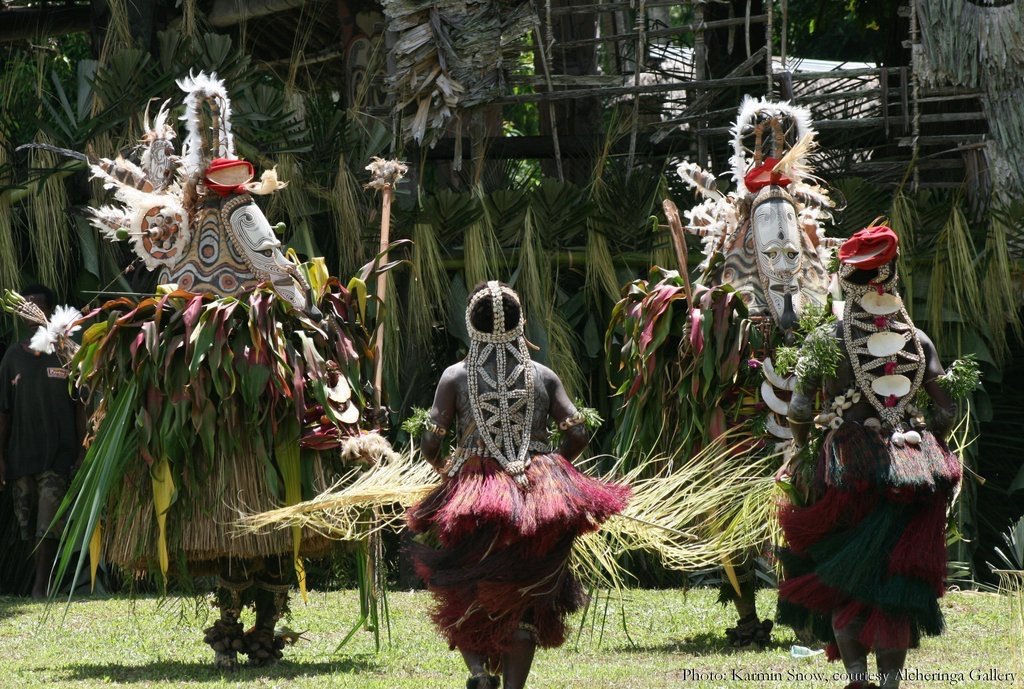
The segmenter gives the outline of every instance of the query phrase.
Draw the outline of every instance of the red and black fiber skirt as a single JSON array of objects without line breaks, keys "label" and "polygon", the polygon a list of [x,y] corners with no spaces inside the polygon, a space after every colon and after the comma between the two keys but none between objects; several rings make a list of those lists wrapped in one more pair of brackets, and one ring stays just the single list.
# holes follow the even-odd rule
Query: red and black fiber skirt
[{"label": "red and black fiber skirt", "polygon": [[779,587],[779,620],[795,628],[812,630],[818,638],[831,642],[827,650],[830,660],[838,657],[833,628],[843,629],[852,624],[861,626],[857,639],[868,649],[891,649],[916,647],[921,634],[938,635],[944,628],[938,600],[943,594],[947,559],[945,533],[947,507],[961,476],[960,462],[947,446],[925,431],[920,446],[896,447],[886,435],[849,421],[827,435],[817,464],[814,491],[818,498],[808,506],[783,505],[779,518],[789,548],[780,552],[785,576]]},{"label": "red and black fiber skirt", "polygon": [[585,600],[581,587],[569,568],[569,558],[575,537],[597,529],[604,520],[624,509],[630,493],[629,486],[604,483],[580,472],[560,454],[534,455],[526,473],[530,487],[525,491],[491,458],[470,458],[455,477],[443,484],[407,513],[409,529],[416,535],[410,551],[417,572],[436,600],[431,617],[451,647],[497,660],[522,624],[532,625],[540,647],[557,647],[565,641],[565,616],[579,608]]}]

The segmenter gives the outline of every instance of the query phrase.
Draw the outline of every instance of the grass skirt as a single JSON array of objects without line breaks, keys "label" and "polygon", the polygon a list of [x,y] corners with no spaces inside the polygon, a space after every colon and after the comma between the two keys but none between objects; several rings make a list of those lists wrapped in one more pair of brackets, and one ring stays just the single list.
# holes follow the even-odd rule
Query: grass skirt
[{"label": "grass skirt", "polygon": [[860,625],[858,640],[869,650],[917,647],[920,634],[939,635],[944,626],[937,599],[943,595],[947,556],[945,541],[946,508],[961,475],[959,459],[930,433],[924,431],[920,446],[895,447],[887,436],[849,421],[827,435],[818,462],[814,491],[818,499],[806,507],[783,505],[779,519],[789,547],[780,554],[786,578],[779,586],[779,621],[799,629],[810,629],[821,639],[829,640],[828,658],[837,659],[833,625],[841,630],[851,624]]},{"label": "grass skirt", "polygon": [[408,526],[417,536],[410,549],[415,568],[436,599],[431,618],[452,647],[498,660],[521,625],[531,625],[540,647],[557,647],[565,641],[565,616],[581,607],[585,597],[568,564],[575,537],[598,528],[603,521],[624,509],[630,490],[627,486],[605,483],[582,474],[559,454],[535,455],[528,469],[529,489],[524,492],[493,458],[473,458],[467,461],[455,477],[443,484],[408,512]]}]

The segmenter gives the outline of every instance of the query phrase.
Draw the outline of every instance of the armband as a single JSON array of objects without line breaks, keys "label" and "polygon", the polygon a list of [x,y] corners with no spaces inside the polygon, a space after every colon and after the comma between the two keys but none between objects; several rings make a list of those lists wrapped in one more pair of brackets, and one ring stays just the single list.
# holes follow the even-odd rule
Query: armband
[{"label": "armband", "polygon": [[584,423],[584,417],[582,413],[578,411],[557,424],[559,428],[564,431],[576,426]]},{"label": "armband", "polygon": [[424,430],[432,433],[440,437],[446,437],[448,430],[428,419],[423,424]]}]

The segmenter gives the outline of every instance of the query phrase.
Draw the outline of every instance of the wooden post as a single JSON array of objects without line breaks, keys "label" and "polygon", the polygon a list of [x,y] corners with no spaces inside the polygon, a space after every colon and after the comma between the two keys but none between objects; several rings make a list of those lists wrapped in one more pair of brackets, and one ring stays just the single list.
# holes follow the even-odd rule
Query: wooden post
[{"label": "wooden post", "polygon": [[773,31],[773,15],[774,9],[773,0],[765,0],[765,9],[767,17],[767,21],[765,26],[766,44],[766,94],[767,98],[771,99],[774,93],[773,72],[773,55],[772,51]]},{"label": "wooden post", "polygon": [[[564,177],[558,131],[557,126],[558,125],[555,106],[553,100],[548,99],[548,108],[551,125],[551,133],[557,173],[559,183],[564,182]],[[553,93],[554,89],[551,77],[551,70],[548,58],[548,45],[545,41],[538,22],[534,28],[544,73],[549,93]]]}]

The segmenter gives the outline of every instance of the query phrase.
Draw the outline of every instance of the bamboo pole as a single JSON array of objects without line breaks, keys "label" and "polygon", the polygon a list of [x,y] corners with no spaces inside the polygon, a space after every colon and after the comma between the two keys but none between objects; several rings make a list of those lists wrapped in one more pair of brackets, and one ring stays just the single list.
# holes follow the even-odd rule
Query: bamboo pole
[{"label": "bamboo pole", "polygon": [[[556,109],[552,98],[548,103],[548,111],[551,129],[551,136],[555,159],[557,175],[559,182],[564,182],[563,170],[558,129],[558,123]],[[550,45],[544,41],[539,22],[534,24],[534,30],[537,42],[548,93],[554,93],[554,88],[551,79],[551,71],[548,58],[548,52]],[[551,30],[550,23],[547,30]]]},{"label": "bamboo pole", "polygon": [[[377,331],[375,341],[376,359],[375,364],[374,385],[375,402],[379,409],[382,399],[383,351],[384,335],[384,325],[383,320],[380,316],[380,311],[383,307],[386,297],[386,288],[387,284],[386,275],[382,272],[377,275],[376,293],[379,298]],[[379,246],[380,261],[386,264],[387,260],[386,250],[389,243],[390,220],[393,188],[389,185],[382,189],[382,211],[380,241]]]},{"label": "bamboo pole", "polygon": [[[406,165],[396,160],[385,160],[374,156],[371,163],[364,168],[371,172],[371,180],[365,188],[380,190],[382,195],[381,229],[377,264],[378,268],[387,263],[387,248],[390,242],[391,207],[394,188],[406,173],[408,169]],[[375,335],[374,397],[377,408],[381,408],[382,398],[384,332],[382,312],[386,296],[386,275],[379,271],[376,284],[376,294],[378,299],[377,314],[378,323]]]}]

